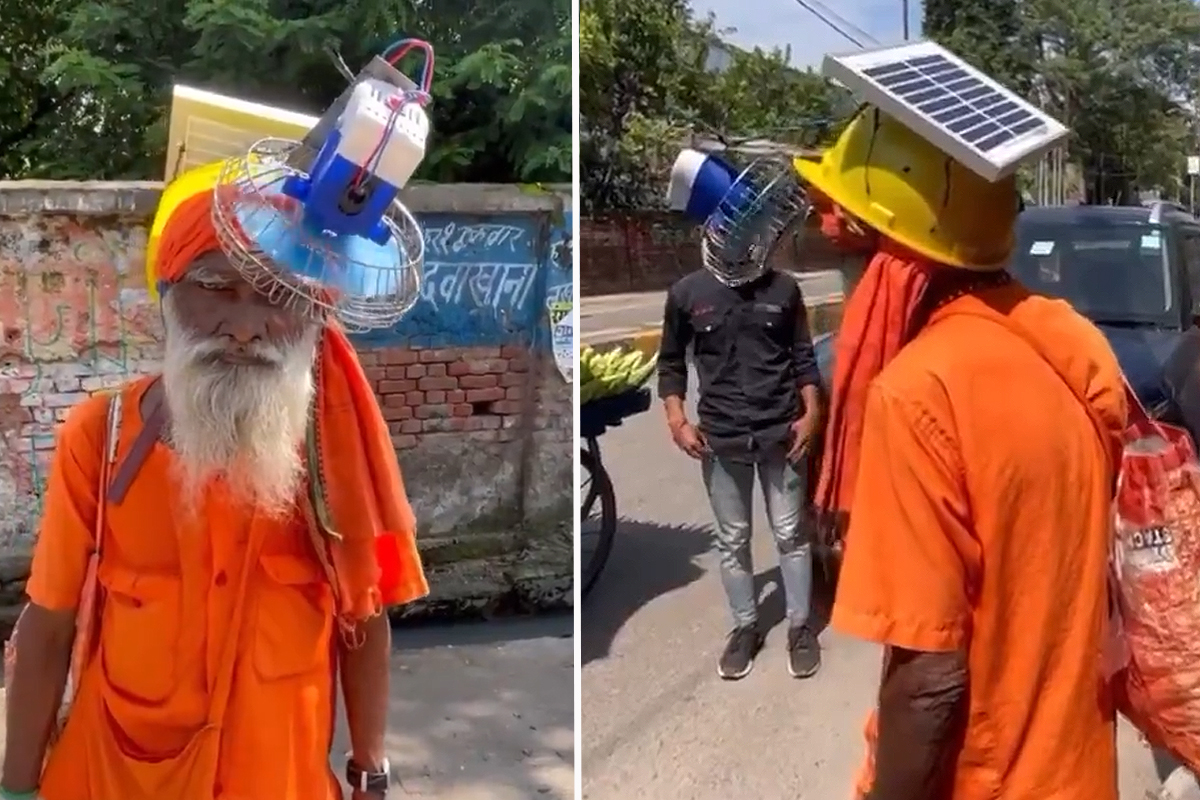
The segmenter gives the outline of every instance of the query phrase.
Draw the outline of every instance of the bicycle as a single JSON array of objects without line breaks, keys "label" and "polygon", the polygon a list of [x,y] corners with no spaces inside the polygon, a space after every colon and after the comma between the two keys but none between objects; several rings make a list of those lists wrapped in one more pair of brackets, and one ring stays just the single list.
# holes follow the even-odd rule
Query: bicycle
[{"label": "bicycle", "polygon": [[[616,524],[616,501],[612,483],[601,461],[599,443],[596,437],[588,437],[580,451],[580,461],[585,484],[581,486],[580,543],[582,594],[586,596],[598,579],[611,553],[615,538]],[[600,511],[596,542],[593,548],[589,548],[586,540],[588,523],[598,503]]]},{"label": "bicycle", "polygon": [[[580,409],[580,437],[584,445],[580,450],[581,472],[586,483],[581,488],[581,505],[579,523],[581,576],[580,597],[585,597],[595,585],[610,556],[614,545],[618,518],[613,484],[602,462],[599,438],[608,428],[619,426],[626,417],[648,410],[651,404],[650,390],[644,388],[583,404]],[[595,547],[589,548],[585,538],[590,518],[597,509],[599,516]]]}]

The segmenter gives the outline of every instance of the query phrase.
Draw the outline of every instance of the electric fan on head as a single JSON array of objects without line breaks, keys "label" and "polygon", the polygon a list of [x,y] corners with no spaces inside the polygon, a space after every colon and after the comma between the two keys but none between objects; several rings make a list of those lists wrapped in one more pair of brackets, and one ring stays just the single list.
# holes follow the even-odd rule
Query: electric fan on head
[{"label": "electric fan on head", "polygon": [[725,284],[735,286],[750,282],[765,272],[769,255],[779,237],[806,209],[805,197],[789,158],[782,154],[754,158],[745,169],[739,170],[718,156],[686,148],[678,156],[672,170],[668,193],[669,205],[703,225],[701,246],[703,265]]},{"label": "electric fan on head", "polygon": [[369,77],[353,86],[343,109],[312,159],[294,158],[306,143],[268,138],[255,144],[244,157],[229,160],[223,167],[215,192],[212,214],[223,249],[239,273],[258,290],[280,304],[302,308],[320,318],[332,313],[347,330],[360,331],[390,327],[400,320],[420,298],[424,252],[423,233],[410,211],[397,198],[423,159],[430,124],[426,114],[433,63],[432,48],[425,42],[407,39],[390,48],[392,64],[413,47],[425,50],[425,68],[420,88],[403,88]]}]

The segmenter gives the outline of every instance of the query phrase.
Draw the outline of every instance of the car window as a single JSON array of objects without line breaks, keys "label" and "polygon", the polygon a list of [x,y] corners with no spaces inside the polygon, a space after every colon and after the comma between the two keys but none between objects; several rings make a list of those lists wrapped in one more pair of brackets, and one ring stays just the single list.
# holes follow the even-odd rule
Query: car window
[{"label": "car window", "polygon": [[1181,233],[1180,251],[1183,259],[1189,287],[1189,291],[1192,301],[1192,316],[1200,316],[1200,228],[1182,228]]},{"label": "car window", "polygon": [[1163,322],[1168,320],[1177,301],[1170,268],[1172,258],[1168,244],[1169,230],[1148,221],[1115,222],[1071,219],[1033,221],[1023,217],[1018,222],[1016,246],[1010,267],[1014,275],[1033,291],[1067,300],[1082,313],[1097,321],[1118,322]]}]

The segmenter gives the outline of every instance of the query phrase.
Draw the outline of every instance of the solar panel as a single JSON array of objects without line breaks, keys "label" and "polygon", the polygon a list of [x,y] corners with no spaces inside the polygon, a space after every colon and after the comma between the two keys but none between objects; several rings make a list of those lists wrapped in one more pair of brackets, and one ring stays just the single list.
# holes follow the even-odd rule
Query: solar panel
[{"label": "solar panel", "polygon": [[979,175],[993,183],[1013,173],[1021,163],[1035,159],[1062,143],[1069,133],[1066,127],[936,43],[924,41],[844,55],[826,55],[823,66],[824,76],[842,83],[864,102],[876,106]]}]

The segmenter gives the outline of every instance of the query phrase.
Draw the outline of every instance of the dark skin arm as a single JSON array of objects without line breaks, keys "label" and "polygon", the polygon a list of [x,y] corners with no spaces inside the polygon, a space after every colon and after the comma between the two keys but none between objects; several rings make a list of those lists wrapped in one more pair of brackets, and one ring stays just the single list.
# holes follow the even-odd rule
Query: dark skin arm
[{"label": "dark skin arm", "polygon": [[[357,647],[349,647],[343,642],[341,648],[341,681],[351,742],[351,759],[362,769],[373,772],[381,770],[385,757],[385,740],[389,694],[389,665],[391,649],[390,626],[386,611],[359,624],[356,633]],[[355,799],[362,797],[356,790],[353,795]]]},{"label": "dark skin arm", "polygon": [[667,297],[658,362],[659,394],[663,401],[669,430],[674,441],[679,448],[693,458],[701,458],[706,450],[703,438],[692,424],[687,420],[684,404],[688,380],[686,358],[687,345],[692,341],[693,334],[689,319],[680,302],[675,296],[675,287],[671,288]]},{"label": "dark skin arm", "polygon": [[802,292],[797,284],[791,303],[792,312],[795,318],[795,331],[792,352],[794,369],[802,402],[803,413],[792,425],[791,439],[787,457],[794,462],[800,460],[811,445],[812,439],[820,432],[822,411],[820,387],[821,379]]},{"label": "dark skin arm", "polygon": [[813,419],[819,422],[821,418],[821,399],[819,387],[814,384],[807,384],[800,387],[800,393],[806,409],[806,415],[812,415]]},{"label": "dark skin arm", "polygon": [[890,647],[880,691],[875,783],[866,800],[949,800],[953,789],[954,769],[965,731],[968,715],[968,675],[965,656],[960,653],[927,653]]},{"label": "dark skin arm", "polygon": [[37,790],[40,780],[45,752],[63,694],[69,668],[76,616],[74,611],[51,611],[30,603],[21,619],[15,640],[18,656],[15,663],[12,684],[7,687],[6,729],[7,735],[0,786],[11,793],[24,793]]}]

